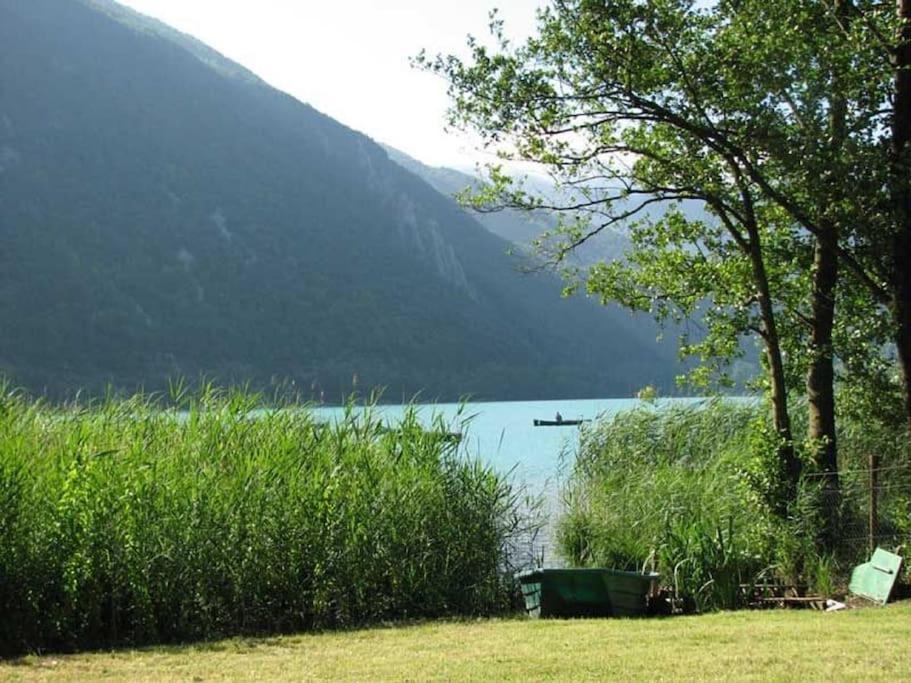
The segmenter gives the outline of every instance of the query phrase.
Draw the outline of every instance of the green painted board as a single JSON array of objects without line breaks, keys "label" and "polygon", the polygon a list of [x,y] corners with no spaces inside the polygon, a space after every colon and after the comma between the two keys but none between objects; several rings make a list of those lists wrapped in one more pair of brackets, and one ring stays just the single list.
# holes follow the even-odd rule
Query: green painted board
[{"label": "green painted board", "polygon": [[852,593],[883,605],[887,603],[900,572],[902,561],[901,557],[878,547],[869,562],[856,566],[852,572],[849,589]]}]

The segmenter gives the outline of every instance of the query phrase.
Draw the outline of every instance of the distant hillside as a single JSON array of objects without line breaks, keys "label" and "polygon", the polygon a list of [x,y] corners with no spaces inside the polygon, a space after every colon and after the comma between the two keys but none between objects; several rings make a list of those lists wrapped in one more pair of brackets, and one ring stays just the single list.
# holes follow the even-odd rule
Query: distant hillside
[{"label": "distant hillside", "polygon": [[671,388],[674,357],[625,313],[559,297],[558,280],[519,275],[503,241],[418,177],[389,160],[386,152],[372,141],[278,91],[195,40],[113,4],[99,0],[0,0],[0,349],[0,371],[32,389],[58,395],[81,388],[164,386],[168,376],[205,374],[221,381],[250,381],[259,386],[287,380],[329,400],[357,387],[386,386],[390,400],[423,391],[425,397],[521,398],[628,395],[648,382]]},{"label": "distant hillside", "polygon": [[[542,234],[555,228],[557,224],[556,216],[543,211],[531,213],[512,210],[503,210],[489,213],[472,212],[472,216],[491,232],[524,249],[529,250],[534,240],[540,238]],[[391,159],[422,178],[444,195],[452,197],[467,188],[476,186],[478,182],[474,176],[452,168],[428,166],[389,146],[385,147]],[[628,246],[628,240],[620,230],[609,230],[598,234],[577,250],[573,257],[579,264],[588,264],[601,260],[612,260],[620,257]],[[548,189],[542,181],[529,187],[531,191],[544,195],[548,195]]]},{"label": "distant hillside", "polygon": [[[487,213],[465,210],[491,232],[516,245],[521,253],[534,254],[532,242],[557,226],[557,219],[552,212],[527,212],[505,210]],[[391,159],[421,177],[443,194],[451,197],[479,183],[476,177],[456,169],[427,166],[393,147],[385,146]],[[601,232],[576,249],[568,259],[570,263],[583,268],[597,262],[621,259],[631,245],[622,225],[614,229]],[[670,358],[681,336],[697,338],[704,332],[697,321],[679,324],[667,320],[660,328],[648,314],[635,314],[633,319],[640,335],[652,339],[660,338],[660,349]],[[743,344],[744,356],[733,363],[730,369],[730,377],[735,380],[739,392],[759,373],[759,357],[754,340],[744,339]],[[681,206],[685,215],[692,220],[711,220],[700,203],[686,200]],[[525,186],[529,191],[545,197],[554,191],[542,180],[528,178]],[[642,213],[653,218],[660,217],[663,207],[658,207]]]}]

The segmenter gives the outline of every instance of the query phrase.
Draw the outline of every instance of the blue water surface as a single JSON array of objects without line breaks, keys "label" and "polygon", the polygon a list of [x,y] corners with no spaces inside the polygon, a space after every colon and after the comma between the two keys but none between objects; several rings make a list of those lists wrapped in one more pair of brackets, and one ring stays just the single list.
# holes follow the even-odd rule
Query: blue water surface
[{"label": "blue water surface", "polygon": [[[644,402],[635,399],[581,399],[577,400],[521,401],[457,404],[453,403],[427,404],[416,406],[422,423],[430,424],[435,416],[441,416],[451,431],[463,434],[460,450],[466,456],[479,458],[504,473],[511,473],[515,481],[537,489],[553,487],[568,470],[574,460],[579,443],[580,428],[575,426],[535,427],[532,422],[536,419],[553,420],[559,411],[564,420],[594,420],[634,408]],[[390,426],[400,420],[406,408],[402,406],[378,406],[373,408]],[[318,417],[329,420],[342,416],[343,408],[320,407],[315,410]],[[675,398],[649,402],[656,407],[701,401],[693,398]]]}]

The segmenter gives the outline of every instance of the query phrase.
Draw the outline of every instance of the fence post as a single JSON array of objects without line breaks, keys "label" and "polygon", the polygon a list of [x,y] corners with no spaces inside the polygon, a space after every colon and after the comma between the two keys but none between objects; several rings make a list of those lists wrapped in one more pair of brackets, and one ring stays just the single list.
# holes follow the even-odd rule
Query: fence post
[{"label": "fence post", "polygon": [[878,514],[877,506],[878,500],[878,478],[879,456],[871,453],[869,456],[869,506],[868,537],[869,553],[871,556],[876,547],[877,518]]}]

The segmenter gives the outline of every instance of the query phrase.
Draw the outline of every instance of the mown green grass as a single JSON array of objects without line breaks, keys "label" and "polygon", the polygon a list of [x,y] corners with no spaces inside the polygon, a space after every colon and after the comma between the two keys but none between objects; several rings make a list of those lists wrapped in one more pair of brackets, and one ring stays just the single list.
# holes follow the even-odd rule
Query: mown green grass
[{"label": "mown green grass", "polygon": [[441,424],[426,430],[411,413],[392,431],[367,410],[352,410],[337,424],[320,425],[304,406],[264,409],[257,395],[209,390],[185,400],[178,412],[144,396],[85,406],[49,407],[0,390],[0,655],[43,650],[62,651],[120,644],[135,645],[361,625],[384,620],[497,613],[510,606],[511,584],[505,571],[507,540],[517,521],[516,498],[508,482],[489,467],[459,456]]},{"label": "mown green grass", "polygon": [[911,677],[911,604],[827,614],[809,611],[725,612],[699,616],[633,620],[530,621],[525,619],[448,622],[256,640],[230,640],[205,645],[51,657],[31,657],[0,665],[0,679],[14,681],[128,680],[132,681],[317,680],[423,681],[532,680],[747,680],[751,681],[876,680],[900,681]]}]

